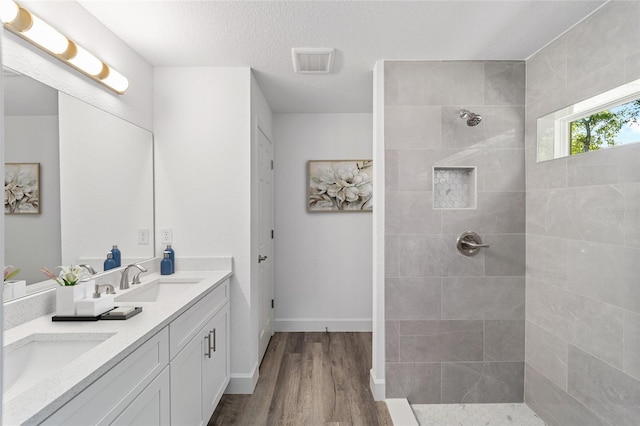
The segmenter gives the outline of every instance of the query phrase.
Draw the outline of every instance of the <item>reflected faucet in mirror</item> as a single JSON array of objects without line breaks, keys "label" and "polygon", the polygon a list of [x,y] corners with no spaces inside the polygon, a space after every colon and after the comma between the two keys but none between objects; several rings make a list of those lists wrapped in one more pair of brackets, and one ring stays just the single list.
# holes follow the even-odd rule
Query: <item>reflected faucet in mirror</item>
[{"label": "reflected faucet in mirror", "polygon": [[95,269],[90,265],[86,264],[80,264],[79,267],[85,269],[89,274],[94,275],[97,273]]},{"label": "reflected faucet in mirror", "polygon": [[139,271],[135,276],[132,284],[140,284],[139,276],[141,273],[149,271],[146,268],[138,264],[131,264],[126,266],[122,272],[120,284],[120,290],[124,290],[129,288],[128,273],[130,268],[137,268]]}]

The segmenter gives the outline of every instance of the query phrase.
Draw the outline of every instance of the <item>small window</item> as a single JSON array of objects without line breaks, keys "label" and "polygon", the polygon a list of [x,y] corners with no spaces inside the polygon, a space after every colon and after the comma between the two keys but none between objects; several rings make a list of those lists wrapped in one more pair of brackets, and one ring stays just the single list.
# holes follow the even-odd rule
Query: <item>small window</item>
[{"label": "small window", "polygon": [[542,161],[587,152],[595,151],[636,142],[640,142],[640,79],[581,102],[575,104],[538,119],[537,126],[538,152],[538,161]]}]

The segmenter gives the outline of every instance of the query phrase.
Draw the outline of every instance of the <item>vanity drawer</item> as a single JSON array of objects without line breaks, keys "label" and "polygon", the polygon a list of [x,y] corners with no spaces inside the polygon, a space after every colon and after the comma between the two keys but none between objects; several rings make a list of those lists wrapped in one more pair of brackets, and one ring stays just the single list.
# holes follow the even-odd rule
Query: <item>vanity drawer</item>
[{"label": "vanity drawer", "polygon": [[216,288],[199,301],[176,319],[169,325],[169,337],[170,359],[174,358],[189,342],[199,331],[202,327],[229,299],[229,280],[227,279]]},{"label": "vanity drawer", "polygon": [[107,425],[112,423],[123,411],[168,364],[168,346],[169,334],[166,327],[121,361],[78,395],[44,421],[42,425]]}]

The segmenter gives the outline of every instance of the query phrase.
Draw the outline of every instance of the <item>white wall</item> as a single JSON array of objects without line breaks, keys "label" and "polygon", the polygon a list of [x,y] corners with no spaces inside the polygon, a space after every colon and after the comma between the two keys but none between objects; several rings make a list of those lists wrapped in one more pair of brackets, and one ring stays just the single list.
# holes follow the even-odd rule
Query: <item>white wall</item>
[{"label": "white wall", "polygon": [[152,67],[125,43],[115,35],[77,2],[20,1],[23,5],[119,71],[129,79],[129,88],[124,95],[118,95],[11,33],[3,29],[3,46],[2,59],[4,65],[104,110],[149,130],[152,130]]},{"label": "white wall", "polygon": [[275,295],[276,302],[275,323],[276,331],[324,331],[326,326],[331,331],[370,331],[372,318],[372,213],[308,213],[306,209],[307,160],[372,159],[372,114],[274,114],[275,174]]},{"label": "white wall", "polygon": [[231,362],[232,384],[237,380],[251,380],[256,357],[255,334],[257,328],[252,317],[251,254],[251,154],[250,95],[251,73],[249,68],[220,68],[206,67],[178,68],[160,67],[154,69],[154,128],[156,148],[156,228],[170,227],[173,231],[173,246],[177,256],[232,256],[234,260],[234,274],[231,279]]},{"label": "white wall", "polygon": [[5,116],[5,135],[4,153],[6,162],[40,163],[40,187],[41,213],[36,215],[6,215],[5,220],[5,237],[3,241],[10,242],[5,249],[6,262],[21,270],[16,279],[23,279],[30,283],[42,281],[44,277],[40,271],[43,266],[55,267],[61,264],[60,247],[61,242],[60,225],[60,173],[58,143],[58,115],[48,115],[44,116]]}]

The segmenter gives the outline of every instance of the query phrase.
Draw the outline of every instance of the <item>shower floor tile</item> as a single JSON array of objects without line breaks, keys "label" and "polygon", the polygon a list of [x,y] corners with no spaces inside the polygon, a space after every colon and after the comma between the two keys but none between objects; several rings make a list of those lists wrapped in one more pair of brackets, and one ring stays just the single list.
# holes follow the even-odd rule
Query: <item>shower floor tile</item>
[{"label": "shower floor tile", "polygon": [[536,426],[543,426],[547,425],[529,407],[522,403],[517,404],[505,403],[498,404],[415,404],[411,406],[420,426]]}]

